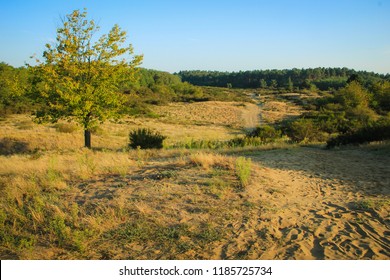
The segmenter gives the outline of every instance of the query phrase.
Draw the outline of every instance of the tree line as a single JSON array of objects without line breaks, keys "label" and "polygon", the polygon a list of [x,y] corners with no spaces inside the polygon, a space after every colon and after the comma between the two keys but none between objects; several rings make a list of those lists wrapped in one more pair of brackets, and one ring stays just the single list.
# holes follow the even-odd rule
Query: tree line
[{"label": "tree line", "polygon": [[181,71],[175,74],[179,76],[183,82],[188,82],[194,85],[203,86],[225,87],[244,88],[280,89],[290,91],[296,91],[305,89],[312,90],[329,90],[342,88],[347,84],[348,78],[354,75],[358,75],[366,87],[370,88],[379,81],[390,80],[390,74],[385,75],[364,71],[356,71],[352,69],[345,68],[327,68],[319,67],[317,68],[300,69],[268,70],[261,70],[230,72],[208,71],[195,70],[187,71]]}]

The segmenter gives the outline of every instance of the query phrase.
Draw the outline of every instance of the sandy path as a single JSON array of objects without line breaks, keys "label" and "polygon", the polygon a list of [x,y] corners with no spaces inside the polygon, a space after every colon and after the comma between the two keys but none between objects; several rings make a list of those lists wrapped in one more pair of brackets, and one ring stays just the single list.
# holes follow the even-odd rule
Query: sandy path
[{"label": "sandy path", "polygon": [[244,127],[248,130],[250,130],[256,128],[260,123],[260,109],[258,105],[250,103],[246,103],[246,107],[244,111],[242,113],[242,118],[244,123]]},{"label": "sandy path", "polygon": [[380,207],[380,210],[360,209],[356,204],[366,198],[388,200],[390,193],[390,156],[357,150],[331,151],[309,148],[294,150],[280,150],[264,152],[249,157],[261,167],[254,177],[255,183],[248,190],[248,196],[261,205],[260,210],[254,211],[248,220],[236,227],[236,238],[225,247],[224,258],[235,256],[237,251],[245,250],[249,258],[257,259],[390,259],[390,226],[389,205]]}]

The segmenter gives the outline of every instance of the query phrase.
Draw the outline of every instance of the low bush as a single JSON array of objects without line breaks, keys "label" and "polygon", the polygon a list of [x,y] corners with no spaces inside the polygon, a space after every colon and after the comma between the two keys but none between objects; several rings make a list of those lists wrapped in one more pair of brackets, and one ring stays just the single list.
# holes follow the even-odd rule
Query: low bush
[{"label": "low bush", "polygon": [[186,142],[179,142],[174,144],[169,148],[175,148],[196,149],[210,149],[212,150],[229,148],[248,147],[256,147],[265,144],[261,138],[257,137],[238,137],[228,140],[196,140],[192,139]]},{"label": "low bush", "polygon": [[275,140],[281,137],[281,131],[274,128],[274,127],[267,125],[262,125],[264,126],[259,126],[254,129],[254,130],[247,133],[247,137],[258,137],[264,143],[270,143],[275,142]]},{"label": "low bush", "polygon": [[382,119],[369,125],[359,129],[355,131],[347,132],[349,133],[342,134],[327,141],[327,148],[332,148],[336,146],[342,145],[353,144],[362,144],[377,141],[382,141],[390,139],[390,119]]},{"label": "low bush", "polygon": [[58,123],[54,125],[57,132],[66,133],[72,133],[78,130],[78,126],[76,124],[70,123]]},{"label": "low bush", "polygon": [[230,148],[243,147],[255,147],[263,145],[264,143],[261,138],[257,137],[237,137],[228,141],[226,147]]},{"label": "low bush", "polygon": [[157,132],[153,132],[152,130],[144,128],[140,128],[138,129],[130,132],[129,137],[129,147],[136,149],[138,146],[142,149],[161,149],[163,146],[163,142],[166,137]]},{"label": "low bush", "polygon": [[302,142],[322,141],[325,140],[324,133],[320,131],[316,124],[313,120],[309,119],[299,119],[289,124],[286,130],[287,135],[289,136],[292,141],[301,143]]}]

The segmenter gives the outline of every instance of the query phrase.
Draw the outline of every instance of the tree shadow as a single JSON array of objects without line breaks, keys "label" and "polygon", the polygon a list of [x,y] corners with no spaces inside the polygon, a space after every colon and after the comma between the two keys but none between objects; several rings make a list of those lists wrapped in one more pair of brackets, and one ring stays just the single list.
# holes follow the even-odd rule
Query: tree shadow
[{"label": "tree shadow", "polygon": [[34,152],[35,152],[35,150],[31,148],[30,144],[28,142],[14,138],[7,137],[3,137],[5,138],[0,139],[0,155],[4,155],[6,156],[16,154],[30,154]]}]

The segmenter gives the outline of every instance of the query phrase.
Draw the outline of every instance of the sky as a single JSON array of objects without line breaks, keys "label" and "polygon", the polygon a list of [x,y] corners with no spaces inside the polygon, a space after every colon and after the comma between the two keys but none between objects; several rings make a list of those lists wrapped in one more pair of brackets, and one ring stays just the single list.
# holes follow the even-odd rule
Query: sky
[{"label": "sky", "polygon": [[0,0],[0,60],[17,67],[34,62],[30,58],[34,53],[39,57],[45,49],[45,43],[54,43],[56,36],[56,29],[61,26],[61,18],[77,9],[87,8],[88,17],[95,20],[101,26],[101,33],[107,33],[115,23],[128,33],[128,42],[133,45],[135,53],[144,55],[142,67],[171,72],[186,70],[242,71],[253,70],[328,67],[344,67],[381,73],[390,73],[390,0],[202,0],[79,0]]}]

